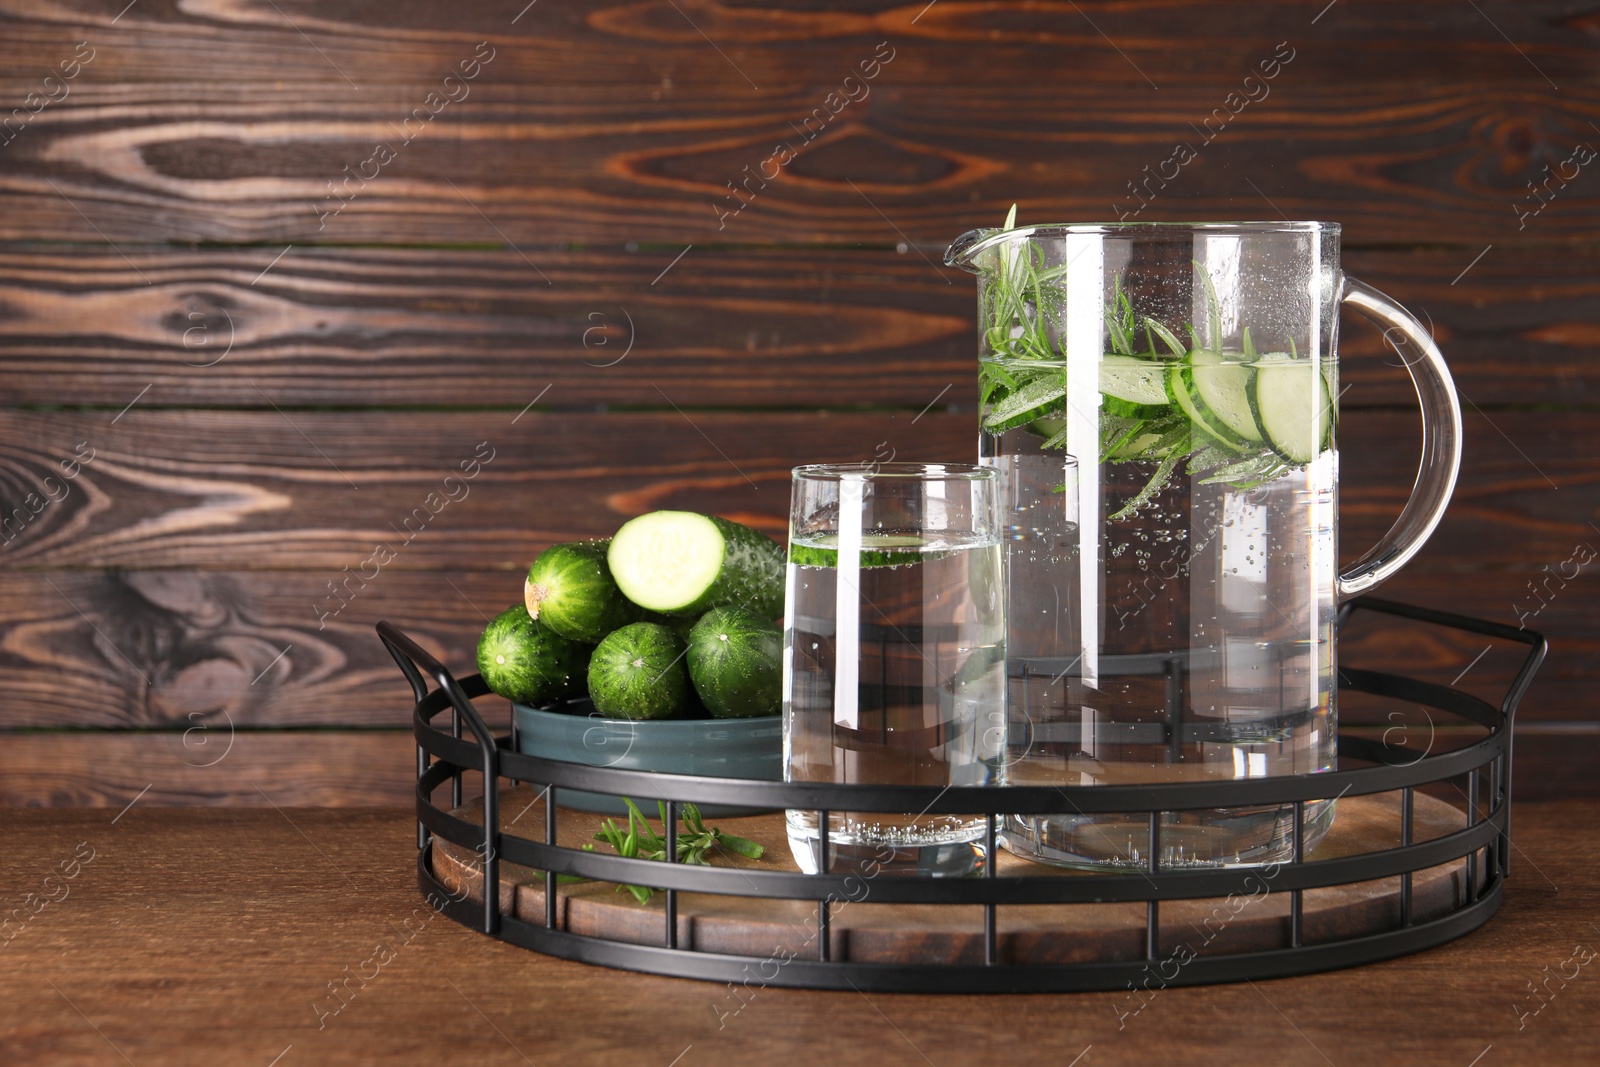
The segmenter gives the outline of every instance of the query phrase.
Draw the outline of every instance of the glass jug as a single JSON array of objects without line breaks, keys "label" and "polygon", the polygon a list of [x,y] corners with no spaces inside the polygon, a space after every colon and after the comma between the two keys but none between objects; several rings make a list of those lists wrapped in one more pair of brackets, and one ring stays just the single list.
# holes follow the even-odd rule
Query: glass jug
[{"label": "glass jug", "polygon": [[[1340,601],[1379,584],[1415,554],[1442,517],[1458,473],[1462,433],[1458,399],[1443,359],[1421,323],[1387,296],[1341,273],[1338,225],[1317,222],[1012,226],[971,231],[952,244],[945,259],[978,275],[982,463],[999,471],[1009,604],[1006,780],[1013,784],[1081,785],[1239,779],[1326,771],[1335,762],[1335,619]],[[1392,529],[1352,568],[1338,571],[1338,308],[1351,305],[1404,341],[1423,414],[1423,457],[1412,496]],[[1163,867],[1272,863],[1291,855],[1294,807],[1277,806],[1162,813]],[[1062,814],[1006,818],[1000,839],[1013,852],[1071,867],[1146,866],[1147,815],[1078,815],[1065,805]],[[1304,840],[1308,850],[1325,834],[1334,814],[1331,800],[1306,806]]]}]

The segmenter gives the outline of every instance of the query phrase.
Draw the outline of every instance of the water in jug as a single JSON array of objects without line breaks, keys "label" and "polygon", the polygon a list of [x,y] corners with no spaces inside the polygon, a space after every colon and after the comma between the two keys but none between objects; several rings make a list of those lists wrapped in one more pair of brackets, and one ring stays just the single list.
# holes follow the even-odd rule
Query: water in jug
[{"label": "water in jug", "polygon": [[[1006,782],[1068,786],[1125,783],[1221,781],[1323,772],[1335,763],[1336,677],[1335,623],[1340,602],[1385,580],[1414,555],[1442,517],[1460,466],[1459,404],[1443,358],[1422,325],[1393,300],[1341,272],[1338,225],[1314,222],[1014,226],[971,231],[952,244],[946,260],[978,275],[981,463],[998,469],[1008,598]],[[1393,527],[1370,552],[1342,572],[1338,567],[1339,306],[1351,306],[1386,329],[1407,357],[1423,413],[1423,457],[1413,494]],[[1268,863],[1290,856],[1294,805],[1161,812],[1162,867]],[[1013,852],[1069,867],[1149,867],[1147,813],[1084,816],[1064,794],[1061,814],[1006,818],[1000,840]],[[1302,843],[1312,848],[1332,823],[1334,801],[1305,806]]]}]

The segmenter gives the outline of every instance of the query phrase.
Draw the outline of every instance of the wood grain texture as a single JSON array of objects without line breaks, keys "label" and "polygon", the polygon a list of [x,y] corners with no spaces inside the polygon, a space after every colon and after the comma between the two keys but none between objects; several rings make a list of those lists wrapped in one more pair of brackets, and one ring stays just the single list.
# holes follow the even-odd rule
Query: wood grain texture
[{"label": "wood grain texture", "polygon": [[[1513,627],[1524,626],[1549,638],[1550,653],[1518,711],[1518,722],[1559,720],[1573,722],[1594,719],[1593,707],[1586,694],[1600,665],[1600,634],[1588,584],[1592,573],[1546,597],[1544,609],[1529,588],[1544,576],[1524,569],[1473,572],[1408,570],[1375,591],[1374,596],[1437,608]],[[1444,685],[1455,685],[1498,706],[1529,652],[1526,646],[1495,641],[1459,631],[1402,623],[1363,611],[1340,634],[1339,657],[1342,664],[1395,672]]]},{"label": "wood grain texture", "polygon": [[[1384,594],[1548,630],[1556,650],[1524,707],[1526,790],[1588,789],[1600,632],[1583,573],[1552,588],[1549,574],[1597,535],[1594,342],[1600,335],[1600,204],[1590,167],[1536,201],[1528,190],[1584,143],[1600,145],[1595,12],[1579,2],[1344,1],[1319,14],[1302,1],[1120,0],[758,5],[632,0],[561,6],[142,0],[126,10],[0,3],[0,572],[0,730],[109,728],[108,735],[7,733],[16,803],[127,802],[159,771],[177,783],[140,801],[257,803],[254,792],[194,777],[224,729],[265,747],[251,774],[283,773],[307,802],[404,795],[410,767],[364,746],[406,748],[397,734],[335,733],[364,768],[350,781],[324,754],[286,770],[302,728],[402,725],[406,692],[370,630],[387,616],[465,666],[479,627],[538,548],[661,506],[718,511],[782,533],[788,467],[800,460],[969,457],[975,432],[971,279],[937,264],[948,240],[1020,203],[1024,219],[1111,217],[1138,204],[1130,188],[1187,142],[1199,152],[1137,218],[1317,217],[1345,222],[1346,268],[1410,305],[1437,333],[1467,400],[1467,464],[1455,504],[1432,544]],[[1343,547],[1348,559],[1397,515],[1415,467],[1415,401],[1375,330],[1344,324]],[[1370,662],[1494,692],[1514,663],[1453,636],[1353,635],[1348,650]],[[1294,49],[1261,100],[1230,98],[1281,42]],[[459,501],[445,481],[483,440],[496,451]],[[886,50],[861,99],[841,105],[844,77]],[[774,179],[750,179],[782,140],[798,151]],[[375,578],[356,578],[380,542],[398,549]],[[372,177],[350,179],[382,142],[395,153]],[[82,444],[96,457],[65,483],[61,465]],[[477,55],[479,70],[452,90],[443,77]]]},{"label": "wood grain texture", "polygon": [[[504,409],[496,413],[145,410],[141,404],[124,414],[0,412],[0,496],[13,520],[0,559],[6,569],[82,567],[328,570],[330,577],[395,570],[523,568],[538,546],[582,536],[608,536],[626,518],[656,508],[680,507],[722,514],[781,537],[786,529],[790,468],[802,462],[965,459],[974,453],[976,413],[894,411],[865,413],[673,411],[581,414]],[[1467,410],[1468,458],[1449,513],[1415,567],[1555,566],[1594,533],[1587,522],[1600,511],[1594,455],[1600,452],[1600,426],[1585,412],[1502,411],[1488,417]],[[1341,424],[1341,538],[1347,550],[1374,543],[1408,498],[1416,462],[1417,415],[1409,411],[1357,410]],[[94,458],[63,484],[56,469],[86,442]],[[379,544],[392,547],[393,561],[366,564]],[[477,464],[474,478],[464,478],[462,464]]]},{"label": "wood grain texture", "polygon": [[44,732],[7,735],[0,749],[0,806],[121,808],[134,802],[151,806],[363,806],[408,804],[415,798],[415,745],[408,731],[319,731],[257,732],[232,729],[225,721],[196,721],[182,732]]},{"label": "wood grain texture", "polygon": [[[682,247],[651,251],[540,251],[532,263],[516,251],[372,248],[282,248],[131,251],[16,249],[0,253],[0,380],[15,405],[94,404],[119,409],[148,385],[145,403],[163,406],[289,406],[487,405],[545,393],[541,405],[571,409],[599,404],[668,407],[664,397],[692,396],[697,406],[908,406],[976,406],[974,287],[965,273],[936,271],[915,252],[834,249],[742,250]],[[1349,271],[1386,290],[1431,324],[1463,392],[1480,404],[1589,403],[1600,397],[1600,372],[1589,354],[1600,335],[1600,253],[1591,248],[1496,248],[1472,264],[1481,248],[1356,250],[1344,258]],[[1370,325],[1350,316],[1341,333],[1343,408],[1408,402],[1408,383],[1399,357]]]},{"label": "wood grain texture", "polygon": [[[1507,404],[1592,404],[1600,395],[1592,353],[1600,334],[1590,322],[1600,313],[1600,256],[1573,249],[1501,247],[1490,248],[1427,248],[1347,251],[1342,260],[1347,272],[1387,292],[1428,324],[1469,404],[1488,409]],[[1373,403],[1414,403],[1413,393],[1399,353],[1385,344],[1383,333],[1358,316],[1345,313],[1339,340],[1341,383],[1350,387],[1339,403],[1346,410]]]},{"label": "wood grain texture", "polygon": [[[378,23],[361,4],[281,3],[278,10],[216,0],[202,7],[141,4],[128,13],[75,11],[63,4],[8,5],[9,47],[20,62],[53,67],[62,57],[53,48],[93,31],[120,46],[92,63],[110,79],[161,88],[227,80],[341,84],[338,69],[380,89],[420,82],[428,65],[446,69],[483,39],[511,45],[490,67],[507,80],[600,92],[671,61],[678,69],[667,91],[706,91],[742,85],[748,98],[797,85],[831,86],[821,60],[837,58],[842,45],[880,40],[886,32],[968,60],[979,43],[1007,61],[1069,51],[1086,78],[1136,81],[1138,74],[1125,57],[1153,56],[1168,74],[1230,86],[1233,66],[1251,67],[1257,41],[1277,41],[1287,29],[1347,46],[1321,55],[1321,63],[1396,83],[1431,83],[1468,62],[1485,82],[1524,81],[1537,75],[1492,27],[1497,25],[1551,75],[1587,73],[1585,43],[1594,33],[1593,14],[1569,0],[1490,3],[1493,24],[1447,0],[1345,1],[1337,19],[1317,19],[1294,0],[1225,0],[1195,12],[1180,0],[1090,0],[1086,3],[942,2],[935,9],[878,0],[855,4],[799,3],[752,5],[694,0],[675,9],[660,0],[612,0],[578,11],[529,9],[507,0],[455,11],[407,0],[387,6],[390,19]],[[771,62],[771,88],[753,88],[706,43],[710,37],[743,66],[743,57]],[[925,85],[949,85],[951,70],[927,59],[905,66]],[[155,61],[169,50],[188,54],[182,66]],[[1173,56],[1173,41],[1190,48]]]},{"label": "wood grain texture", "polygon": [[359,572],[378,544],[390,545],[395,558],[364,568],[373,571],[457,568],[467,559],[477,568],[525,569],[537,546],[581,536],[607,536],[627,517],[657,508],[680,506],[719,513],[776,534],[786,530],[790,468],[811,460],[931,459],[972,454],[976,416],[904,411],[872,414],[691,412],[587,414],[517,411],[524,398],[512,397],[513,407],[492,414],[440,412],[129,411],[114,422],[110,413],[0,413],[0,481],[9,497],[24,501],[85,440],[95,452],[60,501],[40,508],[6,547],[9,567],[120,567],[327,568],[330,577]]},{"label": "wood grain texture", "polygon": [[[1062,1067],[1089,1048],[1080,1065],[1139,1065],[1180,1059],[1198,1067],[1232,1067],[1240,1062],[1463,1066],[1491,1045],[1494,1063],[1548,1067],[1591,1064],[1600,988],[1589,975],[1550,985],[1542,1011],[1528,990],[1596,939],[1587,921],[1600,908],[1594,802],[1522,808],[1513,831],[1534,864],[1516,856],[1503,909],[1485,928],[1458,942],[1415,956],[1346,971],[1250,984],[1160,990],[1133,1016],[1128,993],[988,997],[868,995],[724,986],[631,974],[559,961],[496,942],[429,913],[415,888],[413,823],[402,812],[178,811],[146,808],[143,801],[111,826],[112,811],[3,812],[13,909],[82,844],[95,855],[67,884],[68,895],[35,914],[8,945],[0,989],[6,1046],[18,1062],[121,1063],[114,1046],[136,1064],[266,1064],[290,1048],[282,1061],[338,1065],[468,1058],[490,1064],[696,1065],[807,1062],[884,1067],[932,1062],[944,1067],[993,1064],[1002,1039],[1005,1061],[1023,1067]],[[649,1004],[649,1026],[597,1025],[596,1014],[620,1003]],[[997,1015],[1043,1023],[997,1032]],[[346,981],[341,1000],[328,986]]]},{"label": "wood grain texture", "polygon": [[532,263],[515,251],[298,248],[274,262],[280,249],[133,252],[126,260],[114,253],[15,251],[0,256],[0,375],[14,404],[97,403],[119,408],[149,384],[153,404],[281,406],[520,405],[542,394],[541,406],[643,405],[669,410],[672,398],[698,406],[926,406],[952,385],[940,403],[976,404],[975,287],[964,273],[951,285],[916,255],[819,249],[796,253],[694,249],[674,264],[681,246],[666,252],[539,252]]},{"label": "wood grain texture", "polygon": [[[7,415],[6,478],[15,501],[38,489],[80,435],[99,442],[94,459],[0,551],[10,574],[0,600],[6,624],[0,650],[0,684],[19,697],[0,707],[0,727],[147,727],[404,724],[404,690],[370,630],[383,617],[397,622],[465,671],[483,620],[519,597],[521,572],[539,549],[554,541],[610,533],[625,517],[656,506],[700,507],[743,518],[781,537],[789,465],[816,457],[819,440],[839,459],[870,459],[890,440],[901,458],[968,455],[972,426],[962,415],[579,415],[530,412],[501,437],[477,414],[143,412],[135,408],[113,425],[109,415]],[[1574,554],[1597,539],[1582,517],[1593,514],[1592,421],[1584,414],[1500,413],[1469,417],[1470,459],[1454,505],[1434,540],[1382,595],[1547,631],[1556,648],[1524,710],[1525,718],[1579,720],[1592,717],[1589,680],[1600,667],[1600,640],[1588,588],[1592,567],[1571,576]],[[1372,541],[1399,510],[1414,462],[1403,443],[1413,416],[1369,410],[1347,414],[1343,500],[1345,559]],[[1381,632],[1350,649],[1366,665],[1404,669],[1448,684],[1472,664],[1466,683],[1497,699],[1518,659],[1509,648],[1474,663],[1483,646],[1468,638]],[[448,503],[406,544],[431,493],[464,485],[442,483],[451,458],[472,456],[479,431],[501,443],[460,501]],[[394,546],[388,565],[374,565],[374,543]]]},{"label": "wood grain texture", "polygon": [[[12,572],[0,594],[0,616],[6,620],[0,660],[0,729],[135,729],[189,732],[192,745],[233,728],[300,727],[408,727],[411,693],[372,630],[379,620],[391,620],[462,676],[473,672],[476,641],[486,620],[520,596],[520,571],[387,571],[330,619],[319,618],[328,607],[327,575],[303,571]],[[1600,632],[1583,579],[1548,597],[1543,611],[1529,591],[1526,570],[1462,574],[1419,570],[1404,574],[1380,594],[1517,626],[1520,617],[1553,640],[1551,654],[1519,711],[1519,721],[1578,723],[1593,717],[1588,701],[1600,663]],[[1440,629],[1404,626],[1363,614],[1341,636],[1341,662],[1459,686],[1498,705],[1526,652],[1522,647]],[[1390,705],[1363,713],[1359,701],[1345,701],[1346,716],[1393,724]],[[1429,719],[1409,713],[1400,717],[1425,736]],[[489,698],[484,713],[504,718],[504,702]]]},{"label": "wood grain texture", "polygon": [[388,617],[460,674],[473,673],[477,639],[488,618],[518,600],[521,576],[513,572],[398,572],[385,575],[329,619],[327,576],[300,572],[208,572],[157,570],[118,572],[17,573],[9,579],[1,612],[6,621],[0,661],[0,689],[12,696],[0,705],[0,729],[141,729],[186,732],[193,747],[239,727],[410,727],[411,690],[375,634],[375,623]]},{"label": "wood grain texture", "polygon": [[[1495,5],[1495,18],[1443,1],[1345,8],[1311,24],[1302,3],[1184,5],[1161,1],[1089,4],[967,3],[770,11],[720,4],[615,3],[575,12],[534,8],[514,24],[515,1],[467,15],[402,4],[375,21],[360,6],[208,4],[202,12],[142,4],[114,26],[63,10],[34,13],[16,28],[21,72],[0,83],[0,100],[23,102],[82,39],[97,51],[63,99],[40,110],[0,154],[0,186],[15,208],[0,221],[0,239],[141,242],[515,242],[530,248],[577,242],[944,242],[973,225],[994,223],[1015,199],[1027,218],[1107,219],[1138,206],[1129,189],[1186,143],[1200,155],[1157,192],[1150,213],[1162,218],[1323,217],[1346,221],[1353,243],[1591,239],[1600,227],[1600,200],[1576,186],[1524,229],[1513,204],[1593,131],[1600,95],[1593,85],[1593,28],[1571,4]],[[495,56],[457,97],[408,135],[402,125],[484,41]],[[378,142],[392,149],[334,219],[328,185],[373,159]],[[856,102],[846,104],[844,79],[877,54],[891,57]],[[1242,83],[1282,43],[1293,58],[1261,92]],[[794,161],[751,179],[780,142],[793,142]]]}]

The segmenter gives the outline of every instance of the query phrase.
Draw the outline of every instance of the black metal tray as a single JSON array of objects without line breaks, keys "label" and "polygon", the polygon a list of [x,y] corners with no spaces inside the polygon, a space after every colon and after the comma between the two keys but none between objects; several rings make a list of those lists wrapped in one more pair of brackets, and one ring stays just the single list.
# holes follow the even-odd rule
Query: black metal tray
[{"label": "black metal tray", "polygon": [[[1076,787],[955,788],[788,783],[654,774],[551,760],[517,753],[510,737],[495,735],[472,702],[489,691],[477,674],[460,679],[395,627],[381,622],[377,631],[411,685],[415,696],[419,886],[452,919],[505,941],[552,956],[645,972],[723,982],[743,982],[765,958],[700,951],[678,944],[678,893],[692,892],[817,901],[816,959],[789,958],[763,985],[913,992],[1038,992],[1133,988],[1157,961],[1161,903],[1246,892],[1254,868],[1166,869],[1158,866],[1162,811],[1294,804],[1294,855],[1274,872],[1274,888],[1290,894],[1289,935],[1283,948],[1194,957],[1161,984],[1203,984],[1316,972],[1380,960],[1440,945],[1478,928],[1499,909],[1509,868],[1512,725],[1515,709],[1546,654],[1546,640],[1535,632],[1370,598],[1359,598],[1341,611],[1341,628],[1352,611],[1366,610],[1527,646],[1528,651],[1498,707],[1461,690],[1384,672],[1340,666],[1339,688],[1432,708],[1486,735],[1449,751],[1423,752],[1364,736],[1339,735],[1340,768],[1327,773],[1224,782]],[[668,856],[673,857],[680,802],[818,810],[824,835],[829,811],[961,813],[986,816],[988,854],[993,856],[997,815],[1059,813],[1064,790],[1077,812],[1147,814],[1149,870],[1081,876],[998,876],[991,862],[984,878],[881,878],[872,885],[873,902],[983,907],[984,964],[880,963],[830,959],[829,902],[852,899],[854,874],[751,871],[629,859],[556,845],[561,789],[624,795],[669,796]],[[1129,902],[1145,903],[1145,957],[1064,964],[1009,964],[996,958],[996,911],[1006,905]],[[665,929],[662,944],[646,945],[581,935],[558,928],[556,878],[561,874],[665,889]],[[1400,846],[1322,860],[1305,857],[1301,832],[1307,803],[1376,793],[1399,793]],[[1302,902],[1305,891],[1386,878],[1400,880],[1400,922],[1390,928],[1308,945],[1303,939]],[[496,893],[483,892],[481,904],[454,897],[433,870],[431,839],[436,835],[479,855],[484,886],[498,886],[501,860],[545,872],[545,923],[500,914]],[[1466,826],[1420,843],[1412,842],[1413,794],[1422,787],[1466,780]],[[496,803],[501,779],[547,786],[544,842],[504,831]],[[1465,891],[1455,907],[1421,920],[1411,915],[1412,874],[1457,861],[1462,863]],[[483,826],[436,807],[431,795],[448,781],[457,808],[465,773],[482,774]],[[448,730],[432,721],[449,709]]]}]

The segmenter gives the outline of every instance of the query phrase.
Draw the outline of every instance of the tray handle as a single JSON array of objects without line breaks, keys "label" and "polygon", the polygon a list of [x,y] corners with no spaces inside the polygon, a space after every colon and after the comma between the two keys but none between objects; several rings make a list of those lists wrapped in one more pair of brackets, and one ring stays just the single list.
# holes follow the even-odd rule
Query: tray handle
[{"label": "tray handle", "polygon": [[[500,840],[498,805],[499,752],[497,740],[451,672],[441,663],[408,636],[387,621],[380,621],[376,627],[378,635],[412,687],[418,721],[423,721],[421,705],[430,692],[421,672],[426,671],[446,695],[452,708],[452,736],[458,739],[462,736],[461,724],[464,719],[477,741],[483,760],[483,804],[484,838],[482,857],[484,914],[483,931],[495,935],[499,928],[498,897],[498,855]],[[419,744],[418,749],[418,778],[428,770],[429,756]],[[428,833],[418,819],[418,850],[428,848]],[[461,801],[460,771],[453,776],[454,802],[459,808]]]},{"label": "tray handle", "polygon": [[[1529,646],[1529,650],[1501,702],[1507,736],[1507,742],[1501,786],[1505,797],[1510,798],[1514,742],[1514,716],[1520,702],[1548,653],[1548,639],[1541,633],[1520,627],[1514,628],[1506,625],[1369,596],[1362,596],[1349,601],[1340,607],[1337,624],[1341,628],[1352,612],[1363,608],[1390,615],[1480,634],[1488,637]],[[1503,877],[1510,874],[1510,827],[1511,813],[1508,808],[1500,843],[1501,869]]]}]

